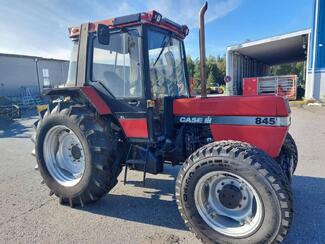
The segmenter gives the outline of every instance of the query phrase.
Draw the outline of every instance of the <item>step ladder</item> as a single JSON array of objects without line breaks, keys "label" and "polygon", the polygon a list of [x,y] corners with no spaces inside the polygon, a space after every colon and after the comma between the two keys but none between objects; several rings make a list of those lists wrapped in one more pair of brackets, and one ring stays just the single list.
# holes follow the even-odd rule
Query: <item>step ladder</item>
[{"label": "step ladder", "polygon": [[32,107],[41,104],[41,102],[42,102],[40,98],[32,95],[31,89],[27,87],[22,87],[22,106],[27,107]]},{"label": "step ladder", "polygon": [[142,183],[144,187],[145,185],[146,173],[148,160],[149,148],[149,144],[147,144],[146,152],[145,156],[145,160],[133,159],[129,159],[131,155],[133,147],[133,145],[130,145],[130,146],[127,156],[125,164],[124,179],[124,185],[127,184],[127,175],[128,167],[138,165],[142,165],[143,173],[143,179]]},{"label": "step ladder", "polygon": [[36,106],[35,100],[34,99],[31,93],[31,90],[29,88],[23,87],[22,88],[22,106],[27,107]]}]

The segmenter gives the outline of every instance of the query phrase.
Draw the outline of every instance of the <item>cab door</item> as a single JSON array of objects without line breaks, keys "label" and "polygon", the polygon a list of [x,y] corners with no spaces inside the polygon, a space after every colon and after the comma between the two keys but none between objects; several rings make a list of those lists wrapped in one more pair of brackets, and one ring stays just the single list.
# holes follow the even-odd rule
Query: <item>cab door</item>
[{"label": "cab door", "polygon": [[173,100],[180,97],[189,97],[189,89],[187,80],[186,61],[182,39],[176,36],[171,32],[153,27],[148,27],[146,33],[148,59],[150,87],[149,87],[152,99],[155,103],[152,116],[154,135],[157,138],[161,137],[170,139],[173,135]]},{"label": "cab door", "polygon": [[147,109],[144,91],[143,62],[142,53],[142,43],[138,28],[133,28],[123,31],[120,30],[110,33],[110,41],[108,45],[101,45],[95,36],[93,40],[92,63],[91,78],[92,84],[104,97],[110,108],[119,121],[124,131],[126,137],[135,139],[144,140],[148,139],[147,118]]}]

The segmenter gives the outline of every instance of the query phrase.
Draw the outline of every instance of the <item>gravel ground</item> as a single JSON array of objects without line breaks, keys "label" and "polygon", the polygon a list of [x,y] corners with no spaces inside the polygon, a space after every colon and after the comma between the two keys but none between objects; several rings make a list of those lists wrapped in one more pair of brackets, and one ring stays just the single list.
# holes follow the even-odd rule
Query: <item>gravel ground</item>
[{"label": "gravel ground", "polygon": [[[187,230],[178,212],[174,197],[174,181],[178,168],[167,167],[164,174],[156,176],[148,174],[146,187],[142,187],[141,182],[142,173],[129,171],[129,184],[125,185],[119,183],[110,194],[95,204],[82,208],[71,209],[70,207],[60,206],[57,199],[48,195],[49,191],[46,186],[41,184],[41,178],[38,172],[34,170],[35,160],[30,154],[33,146],[29,139],[32,131],[31,125],[35,118],[31,117],[11,122],[0,120],[0,238],[0,243],[145,243],[199,243],[193,234]],[[293,108],[291,132],[297,143],[299,150],[299,164],[292,185],[295,207],[294,222],[285,243],[324,243],[325,237],[325,169],[324,165],[325,147],[325,108]]]}]

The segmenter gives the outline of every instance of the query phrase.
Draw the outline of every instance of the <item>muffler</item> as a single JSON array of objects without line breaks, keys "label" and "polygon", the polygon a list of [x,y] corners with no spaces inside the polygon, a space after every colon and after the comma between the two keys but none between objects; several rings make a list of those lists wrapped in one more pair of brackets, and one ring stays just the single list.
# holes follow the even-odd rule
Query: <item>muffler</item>
[{"label": "muffler", "polygon": [[200,69],[201,89],[201,98],[206,98],[207,96],[207,92],[206,85],[207,81],[206,62],[205,40],[205,23],[204,19],[205,11],[206,13],[208,7],[208,3],[206,1],[205,3],[200,10],[199,15],[199,37],[200,57]]}]

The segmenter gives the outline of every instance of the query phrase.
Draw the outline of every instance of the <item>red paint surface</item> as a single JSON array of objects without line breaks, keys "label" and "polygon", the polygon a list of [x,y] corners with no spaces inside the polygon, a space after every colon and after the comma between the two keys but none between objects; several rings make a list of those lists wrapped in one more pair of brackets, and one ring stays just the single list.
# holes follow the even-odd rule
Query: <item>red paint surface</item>
[{"label": "red paint surface", "polygon": [[[279,96],[225,96],[223,97],[212,97],[204,99],[200,98],[190,98],[178,99],[174,101],[173,108],[174,114],[178,116],[188,116],[192,115],[211,116],[264,116],[285,117],[289,116],[287,104],[284,98]],[[224,140],[236,140],[250,143],[266,152],[269,156],[274,157],[278,156],[278,155],[289,127],[248,126],[236,125],[226,125],[212,124],[210,126],[213,137],[215,141]]]},{"label": "red paint surface", "polygon": [[288,111],[286,103],[284,98],[279,96],[265,96],[229,96],[211,97],[203,99],[201,98],[188,98],[176,99],[173,104],[173,109],[174,115],[199,115],[222,116],[279,116],[284,117],[288,116]]},{"label": "red paint surface", "polygon": [[243,81],[243,96],[251,96],[258,95],[258,83],[257,78],[244,78]]},{"label": "red paint surface", "polygon": [[105,115],[112,114],[112,113],[109,107],[105,102],[98,94],[94,88],[90,86],[83,86],[85,87],[80,87],[80,88],[82,92],[101,115]]},{"label": "red paint surface", "polygon": [[148,138],[148,134],[147,121],[145,118],[141,119],[119,119],[119,121],[123,129],[126,136],[130,138]]},{"label": "red paint surface", "polygon": [[274,158],[278,156],[288,130],[288,127],[278,127],[256,126],[246,126],[224,125],[220,125],[214,124],[210,126],[213,137],[215,141],[226,140],[234,140],[246,142],[251,144],[257,147],[265,152],[270,156]]},{"label": "red paint surface", "polygon": [[[139,22],[132,22],[119,25],[114,25],[114,18],[110,19],[102,20],[94,22],[89,24],[89,32],[93,32],[97,31],[98,24],[103,24],[108,26],[111,28],[119,28],[124,27],[133,26],[146,23],[155,26],[174,32],[177,35],[182,38],[185,38],[185,34],[182,29],[180,29],[176,26],[170,23],[162,21],[161,23],[153,22],[152,20],[154,13],[154,11],[147,11],[149,12],[145,12],[141,13],[141,18]],[[69,34],[71,38],[74,37],[78,37],[80,33],[80,26],[76,26],[78,27],[70,27],[69,30]],[[184,27],[185,29],[185,24]]]}]

